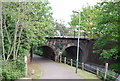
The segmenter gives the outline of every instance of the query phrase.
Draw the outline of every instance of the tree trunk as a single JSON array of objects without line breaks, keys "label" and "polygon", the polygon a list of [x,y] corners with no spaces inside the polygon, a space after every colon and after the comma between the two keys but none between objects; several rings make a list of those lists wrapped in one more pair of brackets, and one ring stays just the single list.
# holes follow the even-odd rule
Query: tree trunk
[{"label": "tree trunk", "polygon": [[16,44],[17,36],[18,26],[18,22],[17,20],[16,25],[14,32],[14,41],[13,46],[14,44],[13,56],[14,61],[16,58],[16,53],[15,55],[16,51]]},{"label": "tree trunk", "polygon": [[10,52],[12,50],[12,46],[10,45],[12,45],[10,35],[7,29],[6,24],[6,14],[4,14],[5,19],[4,20],[4,25],[7,36],[9,43],[9,48],[7,53],[6,51],[7,55],[7,59],[8,61],[8,57],[11,55]]},{"label": "tree trunk", "polygon": [[19,35],[18,43],[16,51],[16,57],[17,59],[18,51],[18,50],[20,46],[21,40],[20,40],[23,28],[21,26],[21,29]]},{"label": "tree trunk", "polygon": [[5,54],[4,41],[4,37],[2,24],[2,1],[0,4],[0,9],[1,13],[0,11],[1,19],[1,29],[0,27],[1,31],[1,37],[2,39],[1,41],[2,45],[1,43],[2,47],[2,53],[4,61],[5,59]]}]

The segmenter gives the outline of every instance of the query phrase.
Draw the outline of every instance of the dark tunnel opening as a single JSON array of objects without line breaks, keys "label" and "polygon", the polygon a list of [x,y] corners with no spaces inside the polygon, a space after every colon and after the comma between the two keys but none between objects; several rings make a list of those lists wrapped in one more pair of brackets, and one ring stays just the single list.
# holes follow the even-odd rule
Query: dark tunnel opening
[{"label": "dark tunnel opening", "polygon": [[42,46],[40,47],[39,47],[43,53],[44,54],[40,55],[46,58],[50,58],[49,59],[55,60],[55,55],[54,51],[51,47],[47,46]]},{"label": "dark tunnel opening", "polygon": [[[67,58],[70,59],[76,60],[77,56],[77,46],[71,46],[67,48],[66,48],[62,54],[62,56]],[[79,62],[82,62],[82,51],[79,47]]]}]

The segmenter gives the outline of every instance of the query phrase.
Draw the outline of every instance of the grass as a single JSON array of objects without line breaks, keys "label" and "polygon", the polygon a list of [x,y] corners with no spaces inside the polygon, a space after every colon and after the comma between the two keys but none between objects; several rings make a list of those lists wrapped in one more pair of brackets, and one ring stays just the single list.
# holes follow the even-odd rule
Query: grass
[{"label": "grass", "polygon": [[[89,72],[79,69],[78,70],[78,75],[83,78],[86,79],[97,79],[97,81],[103,81],[101,80],[95,75]],[[66,66],[74,70],[75,72],[76,68],[69,65],[65,64]]]},{"label": "grass", "polygon": [[[32,62],[28,64],[28,74],[25,78],[37,79],[41,79],[40,78],[42,75],[42,71],[39,64],[35,63],[36,62]],[[34,74],[33,72],[34,69]]]}]

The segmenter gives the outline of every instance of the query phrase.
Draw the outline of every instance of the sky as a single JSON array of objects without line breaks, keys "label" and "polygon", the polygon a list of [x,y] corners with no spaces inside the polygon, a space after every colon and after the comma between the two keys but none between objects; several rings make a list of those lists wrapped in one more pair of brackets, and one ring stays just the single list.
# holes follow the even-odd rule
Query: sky
[{"label": "sky", "polygon": [[102,1],[100,0],[48,0],[51,4],[50,5],[52,8],[53,16],[55,20],[56,18],[59,22],[60,20],[65,21],[65,25],[66,24],[70,21],[70,15],[72,15],[72,11],[75,10],[75,11],[82,10],[80,9],[84,6],[87,6],[87,2],[89,5],[93,5],[98,4],[96,3]]}]

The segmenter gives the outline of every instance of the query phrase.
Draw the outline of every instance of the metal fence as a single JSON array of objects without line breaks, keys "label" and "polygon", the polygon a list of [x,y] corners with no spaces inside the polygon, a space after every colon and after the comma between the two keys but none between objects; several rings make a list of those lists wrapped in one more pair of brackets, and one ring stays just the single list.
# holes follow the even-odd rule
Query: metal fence
[{"label": "metal fence", "polygon": [[[100,78],[101,79],[105,81],[119,81],[117,77],[119,76],[119,74],[114,72],[115,71],[109,70],[111,69],[106,68],[106,66],[102,67],[96,66],[91,64],[85,63],[83,63],[79,62],[78,65],[79,68],[83,70],[87,71],[94,74]],[[70,65],[75,67],[76,65],[76,61],[75,60],[64,57],[62,57],[60,62]],[[107,67],[108,67],[109,66],[107,66]],[[107,70],[107,71],[106,72],[106,70]]]}]

